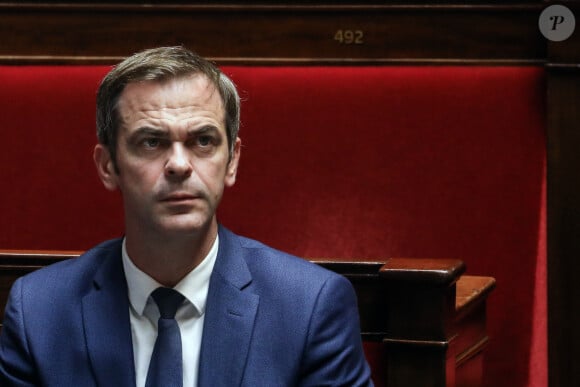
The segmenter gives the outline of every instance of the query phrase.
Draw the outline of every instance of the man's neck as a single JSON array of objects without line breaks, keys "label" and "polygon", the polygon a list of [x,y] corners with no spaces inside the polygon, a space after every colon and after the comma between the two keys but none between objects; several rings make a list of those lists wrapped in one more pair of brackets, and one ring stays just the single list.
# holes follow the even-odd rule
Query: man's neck
[{"label": "man's neck", "polygon": [[126,238],[127,252],[132,262],[141,270],[163,285],[169,287],[173,287],[199,264],[208,255],[217,235],[217,224],[211,224],[206,231],[201,229],[197,234],[181,235],[147,235],[133,234],[127,231]]}]

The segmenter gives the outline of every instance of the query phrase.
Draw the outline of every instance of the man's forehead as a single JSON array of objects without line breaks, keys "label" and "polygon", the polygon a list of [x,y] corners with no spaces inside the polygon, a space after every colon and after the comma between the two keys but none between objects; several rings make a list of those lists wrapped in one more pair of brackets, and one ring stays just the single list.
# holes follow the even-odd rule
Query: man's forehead
[{"label": "man's forehead", "polygon": [[221,100],[217,87],[205,74],[197,73],[187,75],[162,79],[156,80],[145,80],[129,82],[125,87],[121,93],[120,100],[127,95],[134,97],[136,94],[146,96],[154,96],[162,93],[173,92],[179,92],[189,96],[205,98],[209,99],[217,97]]},{"label": "man's forehead", "polygon": [[221,115],[225,115],[225,111],[220,93],[215,85],[208,77],[203,74],[193,74],[190,75],[161,80],[151,80],[131,82],[125,88],[121,94],[118,101],[118,109],[121,114],[127,113],[127,110],[136,110],[183,108],[185,107],[211,109],[219,110]]}]

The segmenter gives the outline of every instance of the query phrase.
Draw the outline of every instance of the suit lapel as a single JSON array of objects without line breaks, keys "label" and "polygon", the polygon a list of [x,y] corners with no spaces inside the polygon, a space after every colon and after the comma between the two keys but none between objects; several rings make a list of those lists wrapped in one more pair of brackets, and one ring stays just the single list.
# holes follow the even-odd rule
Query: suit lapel
[{"label": "suit lapel", "polygon": [[107,253],[103,254],[103,262],[95,276],[92,288],[83,299],[82,305],[83,311],[83,320],[88,351],[98,386],[135,386],[133,354],[126,280],[124,274],[121,257],[121,247],[120,243]]},{"label": "suit lapel", "polygon": [[251,281],[251,275],[242,257],[243,253],[236,236],[221,227],[219,236],[220,242],[216,263],[210,280],[200,357],[199,378],[199,386],[229,386],[240,385],[242,379],[251,341],[255,319],[260,297],[250,292],[247,288]]}]

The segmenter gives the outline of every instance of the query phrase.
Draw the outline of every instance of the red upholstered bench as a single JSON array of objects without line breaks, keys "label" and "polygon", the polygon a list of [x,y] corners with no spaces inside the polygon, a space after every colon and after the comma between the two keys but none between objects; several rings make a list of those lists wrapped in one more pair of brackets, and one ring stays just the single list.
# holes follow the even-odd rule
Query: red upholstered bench
[{"label": "red upholstered bench", "polygon": [[[227,192],[218,217],[228,228],[300,256],[345,261],[382,261],[390,257],[422,257],[462,259],[471,273],[495,276],[498,285],[488,309],[489,344],[484,365],[486,385],[526,386],[530,378],[545,377],[545,143],[543,107],[543,71],[535,67],[235,67],[223,68],[239,86],[243,100],[241,137],[244,145],[237,185]],[[94,99],[99,80],[108,70],[108,66],[0,67],[0,129],[4,132],[0,164],[0,209],[2,216],[0,239],[1,249],[40,249],[85,250],[103,239],[120,235],[123,224],[120,200],[102,188],[90,160],[95,140]]]}]

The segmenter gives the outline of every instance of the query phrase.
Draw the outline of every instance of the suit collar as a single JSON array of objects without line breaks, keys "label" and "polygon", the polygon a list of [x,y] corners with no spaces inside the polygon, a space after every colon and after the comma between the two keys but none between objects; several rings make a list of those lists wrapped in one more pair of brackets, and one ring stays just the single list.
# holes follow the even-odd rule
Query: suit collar
[{"label": "suit collar", "polygon": [[[237,385],[241,383],[253,333],[254,322],[259,304],[259,297],[250,291],[252,276],[244,259],[245,252],[240,243],[239,237],[220,226],[218,255],[210,281],[201,348],[198,382],[200,386],[221,385]],[[98,386],[108,386],[113,385],[128,386],[135,385],[135,375],[126,280],[124,274],[121,256],[121,240],[109,245],[97,258],[103,262],[96,273],[91,290],[83,297],[82,306],[83,321],[88,352]]]},{"label": "suit collar", "polygon": [[220,241],[217,260],[210,280],[200,357],[199,386],[214,385],[239,385],[242,379],[253,331],[254,324],[259,302],[259,297],[247,289],[253,280],[244,258],[244,252],[237,236],[220,226],[219,234]]},{"label": "suit collar", "polygon": [[244,259],[244,250],[240,243],[239,237],[224,227],[220,225],[218,229],[219,237],[218,257],[214,269],[214,274],[219,275],[227,282],[236,288],[241,290],[251,283],[252,276]]},{"label": "suit collar", "polygon": [[135,385],[135,379],[132,340],[127,292],[127,287],[121,260],[121,240],[108,246],[96,259],[101,259],[102,263],[96,272],[91,289],[82,299],[82,310],[86,341],[89,355],[95,377],[99,386],[121,385],[126,386]]},{"label": "suit collar", "polygon": [[[217,255],[219,239],[217,236],[215,241],[207,255],[198,265],[176,284],[174,288],[182,294],[192,305],[199,315],[204,315],[205,309],[210,277],[213,270]],[[122,250],[122,259],[123,267],[128,288],[128,294],[129,300],[135,312],[139,315],[143,315],[151,293],[159,287],[163,286],[148,274],[139,269],[133,262],[129,256],[126,249],[126,239],[123,239]]]}]

